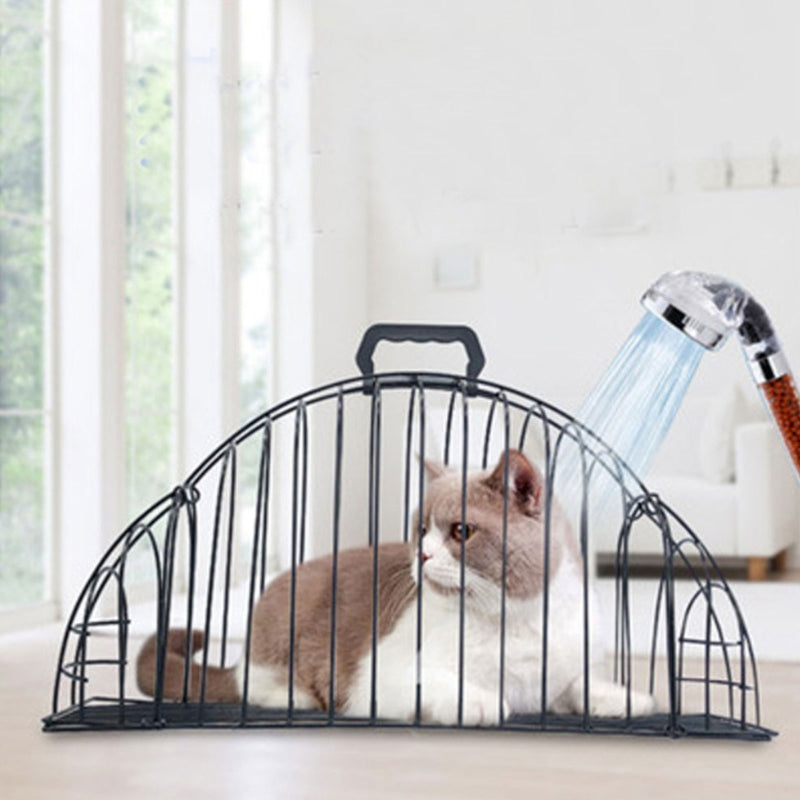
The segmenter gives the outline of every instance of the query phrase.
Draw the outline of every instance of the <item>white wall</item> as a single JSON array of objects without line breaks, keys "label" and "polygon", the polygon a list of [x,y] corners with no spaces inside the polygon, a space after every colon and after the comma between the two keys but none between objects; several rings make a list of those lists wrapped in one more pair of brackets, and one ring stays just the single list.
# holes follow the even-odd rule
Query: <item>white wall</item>
[{"label": "white wall", "polygon": [[364,112],[365,88],[361,53],[347,46],[347,41],[339,39],[340,25],[344,21],[337,3],[316,2],[314,6],[313,27],[314,39],[311,92],[312,208],[314,236],[314,377],[317,384],[346,377],[355,372],[353,357],[369,316],[367,293],[368,263],[367,165],[364,158],[366,130]]},{"label": "white wall", "polygon": [[[376,321],[466,322],[477,330],[488,358],[484,376],[532,392],[574,413],[641,316],[640,295],[662,272],[682,268],[722,273],[748,287],[769,311],[790,357],[800,366],[800,316],[795,311],[800,285],[800,186],[768,187],[773,153],[800,184],[800,76],[797,48],[800,8],[794,0],[678,0],[671,2],[565,0],[318,0],[314,3],[311,117],[314,250],[314,384],[352,374],[355,348],[366,325]],[[736,382],[758,402],[735,343],[705,357],[654,470],[698,472],[697,432],[709,400]],[[459,348],[419,350],[384,345],[375,360],[379,369],[437,367],[458,372],[465,361]],[[463,250],[478,262],[478,281],[473,288],[446,291],[435,284],[436,259]],[[323,486],[330,470],[320,450],[317,469]],[[735,188],[723,189],[726,161],[731,163]]]},{"label": "white wall", "polygon": [[[314,183],[316,312],[331,314],[316,360],[318,378],[351,372],[350,356],[365,321],[465,322],[477,328],[488,356],[487,376],[519,386],[571,408],[587,392],[639,318],[638,296],[655,277],[671,268],[696,268],[724,273],[748,286],[771,312],[789,353],[800,364],[800,317],[793,312],[800,279],[800,189],[705,191],[695,177],[703,158],[758,156],[767,161],[774,139],[783,155],[800,152],[800,65],[795,54],[800,8],[791,0],[723,2],[551,2],[464,0],[326,0],[315,3],[315,49],[312,133],[315,155]],[[471,290],[439,291],[433,282],[437,253],[454,246],[472,247],[480,262],[479,286]],[[721,381],[749,379],[732,351],[706,358],[692,392],[709,395]],[[382,366],[401,366],[399,358],[388,352]],[[675,192],[667,192],[668,169],[676,176]]]}]

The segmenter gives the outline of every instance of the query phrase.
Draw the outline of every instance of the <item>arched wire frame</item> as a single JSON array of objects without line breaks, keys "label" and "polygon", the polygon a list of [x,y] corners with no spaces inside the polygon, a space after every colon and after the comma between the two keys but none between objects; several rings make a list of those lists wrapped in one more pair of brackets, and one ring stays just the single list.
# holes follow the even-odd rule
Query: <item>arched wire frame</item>
[{"label": "arched wire frame", "polygon": [[[68,619],[59,651],[50,715],[44,719],[45,730],[219,726],[433,726],[422,714],[421,679],[417,673],[415,711],[407,721],[382,719],[377,704],[378,584],[372,586],[370,715],[359,719],[336,711],[334,679],[322,709],[313,712],[296,707],[295,662],[297,571],[307,557],[331,554],[330,675],[336,675],[337,585],[340,552],[353,544],[373,546],[373,575],[377,575],[379,545],[386,541],[413,541],[413,509],[425,499],[424,460],[433,456],[462,471],[461,523],[465,522],[467,470],[493,468],[496,453],[536,448],[544,477],[544,582],[542,602],[541,713],[507,716],[504,707],[508,494],[503,501],[503,560],[499,660],[498,728],[508,729],[767,739],[774,733],[761,726],[755,656],[741,612],[716,562],[684,521],[634,476],[622,460],[589,430],[552,405],[533,396],[493,382],[434,372],[396,372],[357,377],[329,384],[279,404],[247,423],[214,451],[179,486],[148,508],[114,541],[88,579]],[[559,715],[548,711],[548,649],[556,632],[549,629],[551,522],[560,471],[576,470],[577,502],[572,521],[583,559],[583,714]],[[248,702],[250,663],[241,655],[243,698],[233,705],[206,701],[206,667],[233,665],[237,650],[249,654],[254,605],[272,577],[284,569],[290,573],[289,683],[285,708],[264,708]],[[591,486],[599,477],[613,488],[618,541],[613,609],[613,677],[629,689],[627,715],[618,719],[595,717],[590,712],[591,530],[597,523]],[[167,632],[172,627],[198,628],[205,634],[194,663],[200,665],[200,701],[189,701],[191,637],[187,637],[182,700],[163,698]],[[661,537],[662,572],[649,599],[633,594],[629,573],[631,540],[645,535]],[[133,662],[139,638],[157,632],[156,697],[144,698],[136,689]],[[465,638],[464,545],[462,540],[459,610],[458,727],[463,724]],[[631,716],[632,689],[660,694],[660,710],[647,718]],[[649,602],[652,621],[644,643],[634,629],[632,603]],[[422,582],[415,599],[417,654],[422,649]],[[353,520],[359,520],[366,536],[353,540]],[[421,518],[415,539],[418,559],[421,555]],[[676,567],[690,575],[676,582]]]}]

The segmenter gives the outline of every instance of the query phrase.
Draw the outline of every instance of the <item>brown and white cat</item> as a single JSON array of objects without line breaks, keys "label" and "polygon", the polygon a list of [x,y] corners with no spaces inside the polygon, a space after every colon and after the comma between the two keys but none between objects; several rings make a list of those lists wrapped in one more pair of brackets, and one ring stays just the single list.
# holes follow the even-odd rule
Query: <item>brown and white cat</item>
[{"label": "brown and white cat", "polygon": [[[458,720],[461,559],[462,538],[465,552],[464,593],[463,724],[496,725],[500,715],[500,674],[505,456],[492,471],[472,473],[467,476],[466,525],[462,527],[462,477],[460,471],[426,463],[429,478],[422,511],[422,559],[417,558],[417,542],[379,545],[375,690],[377,716],[407,720],[415,716],[418,664],[423,719],[452,725]],[[511,450],[508,455],[508,480],[503,715],[541,711],[544,562],[543,479],[522,453]],[[583,713],[583,586],[580,554],[563,513],[552,503],[548,604],[547,709],[559,713]],[[348,715],[370,716],[372,695],[373,549],[365,548],[341,552],[338,560],[334,702],[336,710]],[[332,567],[330,556],[306,562],[296,570],[294,708],[326,710],[329,704]],[[253,615],[247,702],[268,707],[288,706],[291,573],[284,573],[270,584],[258,602]],[[588,712],[595,716],[624,716],[627,712],[627,690],[604,677],[602,648],[593,641]],[[210,702],[241,702],[244,679],[243,662],[232,668],[207,667],[205,699]],[[164,686],[165,699],[182,699],[187,631],[173,630],[168,633]],[[136,672],[140,689],[152,697],[155,685],[156,641],[153,635],[140,650]],[[631,714],[651,714],[655,704],[649,695],[631,692]],[[200,699],[200,665],[191,663],[189,700]],[[417,591],[421,579],[421,649],[417,654],[418,620]],[[202,648],[203,634],[193,631],[191,651]],[[592,613],[593,627],[600,621]]]}]

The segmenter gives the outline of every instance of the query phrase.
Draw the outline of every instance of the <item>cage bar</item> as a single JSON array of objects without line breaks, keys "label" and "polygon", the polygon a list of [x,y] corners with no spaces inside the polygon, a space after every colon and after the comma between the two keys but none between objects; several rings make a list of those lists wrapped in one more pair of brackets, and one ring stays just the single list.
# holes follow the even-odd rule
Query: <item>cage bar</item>
[{"label": "cage bar", "polygon": [[[468,488],[474,474],[491,472],[494,451],[502,463],[501,546],[494,695],[498,709],[480,727],[512,730],[768,739],[775,733],[761,725],[756,656],[740,609],[717,563],[690,527],[590,430],[550,403],[514,388],[479,378],[432,372],[393,372],[362,375],[328,384],[281,403],[248,422],[211,453],[184,481],[147,509],[120,534],[91,573],[66,623],[55,672],[51,713],[44,719],[44,730],[192,727],[475,727],[467,718],[475,647],[468,623],[476,602],[468,558],[471,507]],[[455,621],[455,718],[448,724],[431,717],[428,586],[422,572],[425,509],[429,498],[424,465],[430,457],[452,467],[461,491],[454,523],[460,525]],[[525,624],[539,636],[538,655],[525,691],[532,698],[527,711],[508,702],[520,688],[509,681],[509,609],[528,608],[508,592],[517,553],[511,546],[513,479],[509,466],[513,443],[521,451],[538,449],[541,478],[542,584]],[[618,531],[611,633],[611,676],[625,694],[624,712],[614,717],[592,712],[594,626],[600,623],[592,601],[591,536],[593,526],[605,523],[591,491],[601,480],[613,488],[613,514]],[[566,714],[551,695],[559,682],[550,659],[564,632],[552,626],[553,592],[560,591],[550,572],[564,556],[553,529],[569,517],[580,562],[581,653],[580,709]],[[381,660],[382,645],[393,629],[382,615],[381,554],[401,545],[409,563],[409,623],[406,684],[396,689],[410,698],[402,718],[385,714],[383,677],[393,666]],[[266,707],[253,703],[254,608],[281,572],[287,584],[286,704]],[[371,585],[365,597],[369,703],[365,716],[352,715],[342,698],[352,661],[341,640],[349,553],[367,540]],[[659,536],[663,553],[662,571],[653,591],[652,620],[644,643],[633,632],[630,584],[631,540],[639,536]],[[311,567],[320,571],[322,668],[328,676],[308,709],[308,597],[299,594]],[[166,693],[170,629],[193,629],[196,619],[203,637],[199,649],[185,636],[179,697]],[[154,634],[154,696],[140,692],[132,664],[141,638]],[[577,454],[577,506],[565,511],[556,488],[570,449]],[[236,704],[209,697],[211,669],[238,676],[240,697]],[[661,709],[638,717],[633,711],[635,694],[663,691]],[[676,564],[695,589],[682,607],[676,597]],[[245,445],[253,442],[253,485],[245,484]],[[287,545],[268,556],[268,542]],[[698,690],[701,701],[693,706],[687,693]]]}]

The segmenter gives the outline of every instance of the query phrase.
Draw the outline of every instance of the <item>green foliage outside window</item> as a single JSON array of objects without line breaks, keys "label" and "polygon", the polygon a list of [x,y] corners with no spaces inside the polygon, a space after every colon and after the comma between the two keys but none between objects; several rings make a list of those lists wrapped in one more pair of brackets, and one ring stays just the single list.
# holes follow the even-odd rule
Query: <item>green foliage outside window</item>
[{"label": "green foliage outside window", "polygon": [[125,297],[125,358],[127,517],[132,519],[170,488],[173,476],[173,352],[175,247],[173,201],[173,168],[175,41],[176,3],[159,0],[128,0],[126,7],[126,123],[127,247]]},{"label": "green foliage outside window", "polygon": [[44,547],[43,322],[44,217],[43,210],[43,0],[0,0],[0,607],[28,605],[44,599],[43,551]]},{"label": "green foliage outside window", "polygon": [[[45,426],[46,420],[44,374],[45,256],[48,222],[44,207],[45,120],[45,0],[0,0],[0,609],[36,603],[45,598]],[[132,519],[169,489],[174,479],[174,437],[176,402],[173,392],[176,287],[174,282],[176,255],[174,195],[176,0],[125,0],[126,68],[125,78],[126,158],[125,368],[126,518]],[[240,237],[243,290],[261,298],[265,317],[242,325],[241,409],[247,418],[267,406],[268,313],[269,175],[262,170],[267,154],[268,108],[259,64],[247,66],[241,96],[242,191]],[[257,480],[257,456],[241,465],[241,483],[249,488]]]}]

